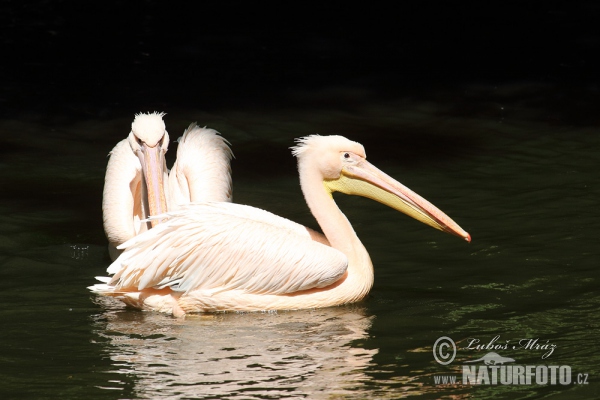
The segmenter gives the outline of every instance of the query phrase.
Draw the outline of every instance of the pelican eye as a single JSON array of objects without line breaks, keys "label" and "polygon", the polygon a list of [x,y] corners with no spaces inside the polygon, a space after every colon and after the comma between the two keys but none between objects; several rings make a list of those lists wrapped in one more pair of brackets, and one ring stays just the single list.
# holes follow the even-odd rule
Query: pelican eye
[{"label": "pelican eye", "polygon": [[344,152],[344,158],[347,159],[350,157],[350,154],[346,152],[345,154]]}]

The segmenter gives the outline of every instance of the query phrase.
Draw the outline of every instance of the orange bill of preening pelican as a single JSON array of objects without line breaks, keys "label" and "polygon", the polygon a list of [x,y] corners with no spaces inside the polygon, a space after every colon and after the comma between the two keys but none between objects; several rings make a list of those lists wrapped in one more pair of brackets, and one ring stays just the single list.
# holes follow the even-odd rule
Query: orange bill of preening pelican
[{"label": "orange bill of preening pelican", "polygon": [[154,228],[129,240],[120,246],[124,253],[108,268],[109,277],[98,277],[103,282],[89,288],[96,293],[115,297],[134,307],[170,313],[180,316],[193,312],[281,310],[334,306],[359,301],[367,295],[373,285],[374,273],[370,257],[345,216],[337,206],[332,195],[334,191],[367,197],[387,205],[435,228],[458,236],[470,242],[470,235],[436,207],[366,161],[364,146],[340,136],[324,136],[312,135],[298,140],[292,152],[297,158],[301,188],[308,206],[323,231],[326,240],[321,240],[303,226],[260,209],[232,203],[194,203],[152,218],[166,220]]},{"label": "orange bill of preening pelican", "polygon": [[[161,214],[167,211],[167,208],[163,177],[166,173],[165,168],[165,163],[164,154],[167,148],[163,151],[161,144],[157,142],[154,146],[139,140],[139,149],[136,150],[136,154],[139,158],[142,169],[142,178],[143,198],[147,205],[148,212],[149,216]],[[158,222],[158,220],[152,220],[150,225],[155,226]]]}]

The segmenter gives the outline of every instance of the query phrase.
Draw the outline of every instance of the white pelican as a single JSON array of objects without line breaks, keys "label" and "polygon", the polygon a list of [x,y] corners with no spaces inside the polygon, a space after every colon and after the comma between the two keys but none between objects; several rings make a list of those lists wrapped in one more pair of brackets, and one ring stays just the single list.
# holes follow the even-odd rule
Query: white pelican
[{"label": "white pelican", "polygon": [[231,179],[230,162],[232,154],[227,142],[212,129],[201,128],[192,123],[179,140],[177,152],[177,160],[169,174],[166,166],[165,155],[168,149],[169,137],[162,118],[164,113],[136,114],[129,136],[115,146],[111,152],[106,172],[102,206],[104,230],[108,239],[110,256],[114,261],[120,252],[116,247],[156,225],[159,221],[144,222],[149,216],[175,210],[182,204],[197,201],[231,201]]},{"label": "white pelican", "polygon": [[366,161],[365,151],[362,145],[340,136],[323,136],[314,135],[298,139],[292,153],[297,157],[301,188],[308,205],[331,246],[315,241],[305,227],[257,208],[231,203],[196,203],[151,219],[167,219],[163,223],[123,244],[124,253],[106,270],[113,277],[97,277],[102,283],[89,287],[93,292],[115,297],[136,308],[166,312],[179,317],[191,312],[246,311],[315,308],[351,303],[363,299],[371,289],[374,278],[373,267],[369,255],[347,219],[334,202],[332,195],[335,191],[368,197],[387,205],[435,228],[458,236],[470,242],[470,235],[436,207]]}]

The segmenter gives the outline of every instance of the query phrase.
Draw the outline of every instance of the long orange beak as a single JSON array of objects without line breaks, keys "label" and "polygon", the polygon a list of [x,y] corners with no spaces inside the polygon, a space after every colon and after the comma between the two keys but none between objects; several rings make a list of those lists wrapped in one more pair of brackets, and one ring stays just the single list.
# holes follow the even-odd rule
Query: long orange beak
[{"label": "long orange beak", "polygon": [[[159,143],[154,147],[150,147],[142,142],[141,149],[137,154],[142,166],[142,171],[144,179],[149,216],[161,214],[167,211],[166,199],[165,196],[163,179],[165,162],[163,153]],[[150,222],[153,228],[161,221],[153,219]]]},{"label": "long orange beak", "polygon": [[338,191],[352,195],[358,195],[370,198],[406,214],[434,228],[460,237],[470,242],[472,237],[448,216],[428,201],[363,159],[355,165],[344,167],[338,179],[325,181],[325,186],[332,191]]}]

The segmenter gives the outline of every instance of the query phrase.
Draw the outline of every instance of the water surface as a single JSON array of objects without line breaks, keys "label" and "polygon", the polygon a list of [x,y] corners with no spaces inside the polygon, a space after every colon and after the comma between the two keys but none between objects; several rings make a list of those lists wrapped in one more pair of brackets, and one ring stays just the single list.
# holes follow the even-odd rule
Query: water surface
[{"label": "water surface", "polygon": [[[595,398],[600,361],[594,350],[600,328],[596,236],[599,227],[597,169],[600,140],[593,124],[578,123],[578,106],[557,110],[546,97],[557,88],[526,84],[501,87],[468,85],[420,96],[384,100],[351,86],[319,92],[290,93],[290,107],[230,107],[209,113],[202,110],[167,109],[166,125],[174,140],[191,121],[216,128],[233,144],[234,201],[259,207],[317,228],[302,198],[290,148],[294,138],[310,134],[341,134],[364,144],[370,161],[442,209],[474,237],[471,244],[432,229],[368,199],[336,195],[336,199],[370,253],[375,267],[375,284],[369,298],[359,304],[326,309],[269,313],[200,315],[180,320],[164,315],[133,310],[90,294],[86,288],[110,265],[101,223],[101,196],[107,152],[128,133],[133,115],[121,118],[18,119],[1,121],[0,195],[0,278],[3,328],[0,334],[1,398],[242,398],[398,398],[404,396],[498,398]],[[532,339],[557,346],[547,359],[545,350],[520,348],[496,351],[522,365],[568,365],[576,373],[589,374],[588,385],[435,385],[435,376],[461,374],[460,366],[488,353],[466,349],[471,338],[487,343],[499,335],[498,343]],[[436,339],[446,335],[459,344],[455,362],[447,366],[436,363],[432,351]]]}]

